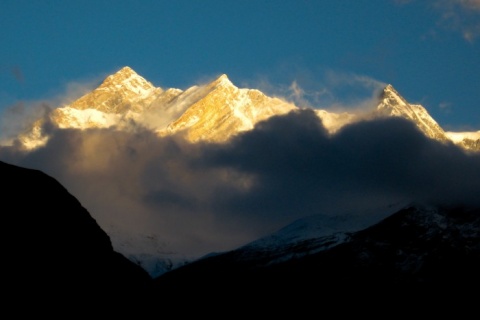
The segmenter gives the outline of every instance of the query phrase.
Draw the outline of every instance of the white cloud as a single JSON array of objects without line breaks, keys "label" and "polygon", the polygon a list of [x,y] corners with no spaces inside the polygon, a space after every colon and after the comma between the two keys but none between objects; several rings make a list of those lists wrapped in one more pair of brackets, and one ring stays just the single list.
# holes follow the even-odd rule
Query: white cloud
[{"label": "white cloud", "polygon": [[23,132],[30,127],[35,120],[45,117],[53,108],[64,106],[71,103],[96,87],[101,82],[101,77],[90,78],[82,81],[73,81],[68,83],[57,93],[48,98],[37,100],[28,100],[18,101],[7,107],[0,113],[0,145],[10,144],[13,138],[17,137],[19,133]]},{"label": "white cloud", "polygon": [[344,112],[371,111],[372,106],[377,102],[379,93],[388,85],[384,82],[364,75],[359,75],[354,73],[342,72],[335,70],[324,70],[314,73],[304,69],[292,75],[293,81],[286,85],[273,85],[271,81],[266,77],[262,77],[255,82],[246,84],[246,87],[253,87],[257,88],[268,95],[277,97],[294,104],[299,107],[311,108],[339,112]]}]

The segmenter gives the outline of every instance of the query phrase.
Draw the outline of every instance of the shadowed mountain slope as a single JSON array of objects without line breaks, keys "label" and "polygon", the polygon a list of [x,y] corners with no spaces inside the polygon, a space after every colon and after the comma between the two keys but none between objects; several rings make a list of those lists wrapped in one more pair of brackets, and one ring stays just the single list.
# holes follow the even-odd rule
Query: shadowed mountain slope
[{"label": "shadowed mountain slope", "polygon": [[145,271],[112,249],[109,237],[97,224],[84,207],[56,180],[40,171],[20,167],[0,162],[0,175],[2,182],[2,258],[3,273],[2,290],[7,295],[7,301],[25,303],[43,300],[45,308],[59,308],[58,303],[88,307],[91,302],[97,301],[104,305],[111,304],[114,299],[132,300],[142,295],[149,287],[151,279]]},{"label": "shadowed mountain slope", "polygon": [[[479,297],[476,289],[480,284],[480,211],[462,208],[440,208],[406,207],[376,224],[361,231],[343,234],[346,240],[332,246],[325,245],[331,236],[300,242],[283,253],[291,258],[278,262],[268,263],[268,255],[263,248],[255,252],[255,246],[246,246],[233,251],[206,258],[172,271],[154,280],[160,294],[169,291],[169,297],[176,296],[188,297],[194,301],[203,300],[214,301],[221,300],[226,302],[244,299],[265,307],[281,304],[286,308],[327,309],[332,307],[331,303],[385,303],[390,306],[408,308],[414,305],[426,307],[446,301],[452,306],[473,307],[469,303]],[[312,254],[304,254],[313,249],[318,249]],[[278,255],[270,254],[278,261]],[[203,291],[209,288],[209,295]],[[324,250],[317,250],[324,245]]]}]

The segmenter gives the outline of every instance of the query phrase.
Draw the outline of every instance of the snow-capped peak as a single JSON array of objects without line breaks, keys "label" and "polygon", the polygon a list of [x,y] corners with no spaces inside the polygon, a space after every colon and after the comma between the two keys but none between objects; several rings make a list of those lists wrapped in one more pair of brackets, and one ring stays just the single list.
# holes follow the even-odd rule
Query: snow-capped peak
[{"label": "snow-capped peak", "polygon": [[407,106],[408,102],[397,92],[391,84],[388,84],[384,89],[382,93],[381,94],[381,98],[384,103],[388,102],[390,105],[401,106]]},{"label": "snow-capped peak", "polygon": [[127,66],[121,69],[115,73],[107,77],[98,89],[117,90],[125,90],[136,94],[140,97],[144,98],[151,94],[155,87],[149,82],[139,75],[132,69]]},{"label": "snow-capped peak", "polygon": [[380,102],[377,107],[377,111],[380,115],[401,117],[413,121],[422,132],[429,137],[441,141],[447,141],[448,139],[443,130],[433,118],[432,118],[424,107],[418,104],[410,104],[389,84],[384,89],[380,96]]},{"label": "snow-capped peak", "polygon": [[216,87],[220,86],[225,87],[227,87],[234,86],[232,82],[231,82],[226,74],[223,74],[220,76],[210,84],[214,85]]},{"label": "snow-capped peak", "polygon": [[[190,142],[205,141],[223,142],[240,132],[253,129],[257,122],[265,120],[274,115],[281,115],[297,109],[296,106],[278,98],[272,98],[255,89],[238,88],[231,82],[226,74],[222,74],[209,83],[193,86],[184,91],[177,89],[163,89],[155,86],[138,74],[130,66],[125,66],[106,78],[100,86],[68,105],[55,109],[50,116],[52,123],[60,128],[75,128],[79,129],[112,127],[126,129],[131,128],[131,124],[141,124],[150,129],[160,136],[171,135],[181,132]],[[396,90],[392,85],[388,84],[379,97],[379,103],[373,116],[387,117],[396,116],[413,121],[428,137],[441,141],[452,141],[469,150],[480,150],[480,141],[477,136],[446,134],[443,130],[421,105],[409,104]],[[356,121],[358,117],[354,114],[329,112],[316,109],[316,113],[331,135],[345,125]],[[37,129],[32,129],[23,135],[22,142],[28,150],[44,144],[46,140],[37,124]]]}]

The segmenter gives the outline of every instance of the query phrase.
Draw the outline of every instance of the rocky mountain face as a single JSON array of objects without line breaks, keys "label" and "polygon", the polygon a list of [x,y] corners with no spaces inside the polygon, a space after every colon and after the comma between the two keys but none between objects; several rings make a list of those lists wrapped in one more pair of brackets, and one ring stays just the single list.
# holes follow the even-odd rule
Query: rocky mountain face
[{"label": "rocky mountain face", "polygon": [[315,309],[331,308],[330,303],[366,302],[376,304],[380,302],[392,303],[398,308],[411,308],[410,303],[419,302],[425,307],[428,301],[449,301],[452,306],[455,301],[467,304],[475,298],[475,294],[470,295],[464,290],[477,287],[480,283],[480,213],[479,209],[457,208],[443,208],[416,206],[408,206],[366,228],[355,231],[333,232],[315,238],[282,242],[268,246],[248,245],[230,252],[205,258],[165,274],[154,280],[157,287],[168,292],[183,293],[185,298],[200,299],[202,290],[208,287],[213,293],[208,299],[227,297],[233,300],[247,291],[252,302],[256,299],[267,304],[264,298],[269,297],[276,304],[284,302],[291,306]]},{"label": "rocky mountain face", "polygon": [[444,143],[452,142],[465,150],[472,151],[480,151],[480,131],[474,132],[445,132],[429,114],[427,110],[422,106],[417,104],[410,104],[394,89],[392,85],[388,85],[384,89],[380,96],[380,101],[375,112],[382,116],[398,116],[414,122],[421,131],[428,137]]},{"label": "rocky mountain face", "polygon": [[[237,133],[253,129],[256,123],[275,115],[281,115],[299,109],[295,105],[277,98],[269,97],[257,90],[238,88],[224,74],[208,84],[191,87],[184,91],[175,88],[165,89],[156,87],[128,67],[124,67],[114,74],[107,77],[100,86],[69,105],[56,108],[50,113],[48,121],[55,127],[62,129],[71,128],[75,129],[104,128],[114,127],[119,130],[130,130],[133,124],[140,125],[155,132],[160,136],[179,134],[191,142],[205,141],[214,142],[224,142]],[[380,95],[378,105],[372,116],[376,117],[387,116],[399,116],[414,122],[421,131],[431,138],[444,142],[453,142],[467,150],[480,151],[480,135],[473,133],[446,133],[421,105],[410,104],[389,84]],[[346,112],[342,113],[335,113],[324,110],[314,110],[329,132],[333,133],[345,125],[358,120],[357,115]],[[32,149],[45,144],[48,140],[48,134],[42,127],[46,124],[44,119],[35,122],[29,130],[19,136],[20,143],[27,149]]]},{"label": "rocky mountain face", "polygon": [[[159,137],[175,135],[181,136],[192,142],[210,142],[223,143],[238,133],[253,129],[256,124],[273,116],[285,114],[299,109],[297,106],[275,97],[270,97],[255,89],[237,88],[224,74],[208,84],[195,86],[182,90],[174,88],[164,89],[153,85],[127,66],[106,78],[100,86],[70,104],[53,109],[47,118],[39,119],[33,123],[30,129],[18,137],[18,142],[27,150],[38,148],[49,141],[49,128],[83,130],[91,128],[111,128],[115,130],[134,130],[140,127],[156,133]],[[410,104],[389,84],[384,89],[378,100],[378,104],[370,117],[400,117],[413,121],[426,136],[444,143],[454,143],[467,150],[480,152],[480,135],[473,133],[453,133],[444,131],[422,106]],[[164,249],[153,237],[139,235],[135,240],[119,236],[118,250],[129,259],[149,271],[150,275],[155,277],[187,263],[186,258]],[[360,120],[356,113],[336,113],[325,110],[315,110],[315,113],[329,132],[333,134],[347,124]],[[132,242],[151,249],[147,252],[138,252],[133,249]],[[344,234],[340,233],[335,236],[336,242],[344,238]],[[330,244],[335,238],[318,241]]]},{"label": "rocky mountain face", "polygon": [[378,113],[385,116],[398,116],[413,121],[421,131],[425,133],[425,135],[433,139],[444,142],[449,140],[444,131],[428,113],[426,109],[420,105],[410,104],[394,89],[392,85],[387,85],[380,96],[380,102],[376,109]]},{"label": "rocky mountain face", "polygon": [[34,307],[37,314],[65,314],[65,310],[79,314],[106,312],[110,315],[125,315],[146,316],[158,310],[173,315],[172,305],[187,305],[192,308],[182,313],[193,314],[203,310],[214,316],[237,310],[236,315],[263,312],[273,315],[295,312],[299,315],[306,315],[319,310],[338,314],[351,313],[385,314],[385,310],[408,313],[421,311],[430,314],[448,311],[461,315],[476,311],[478,296],[475,290],[480,284],[480,209],[459,207],[429,207],[418,205],[390,208],[393,212],[382,212],[368,221],[354,218],[312,217],[298,221],[276,233],[229,252],[209,256],[167,272],[153,281],[145,271],[112,249],[109,238],[74,196],[53,178],[41,172],[0,162],[0,173],[4,182],[3,205],[4,229],[2,233],[5,278],[3,284],[5,310],[16,310],[17,314],[31,311],[30,307],[18,309],[18,303]]},{"label": "rocky mountain face", "polygon": [[[145,271],[119,253],[113,250],[109,237],[97,224],[86,209],[56,180],[40,171],[19,167],[0,161],[0,174],[4,188],[2,194],[2,208],[3,230],[1,234],[3,246],[2,259],[4,279],[2,285],[5,307],[11,302],[18,306],[18,302],[28,305],[33,302],[44,301],[42,308],[54,312],[63,306],[74,306],[89,309],[96,302],[101,302],[101,306],[110,306],[114,312],[116,303],[129,300],[132,304],[150,288],[151,278]],[[82,299],[81,295],[89,298]]]},{"label": "rocky mountain face", "polygon": [[239,89],[232,84],[225,74],[214,81],[203,87],[189,89],[189,95],[195,96],[191,103],[182,115],[177,119],[169,124],[166,129],[157,129],[160,135],[173,134],[185,130],[187,139],[192,142],[203,141],[207,141],[222,142],[227,140],[236,133],[247,130],[253,129],[254,125],[260,121],[265,120],[272,116],[284,114],[295,109],[295,106],[276,98],[269,98],[258,90],[244,89]]},{"label": "rocky mountain face", "polygon": [[[212,82],[201,86],[194,86],[184,91],[173,88],[165,90],[155,87],[128,67],[124,67],[116,73],[108,77],[99,87],[70,104],[53,110],[48,119],[53,126],[63,129],[70,128],[79,129],[115,127],[120,130],[129,130],[133,123],[143,126],[155,132],[160,136],[171,135],[179,133],[184,135],[186,139],[192,142],[203,141],[220,142],[228,140],[231,136],[239,132],[252,129],[256,123],[275,115],[285,114],[297,107],[279,99],[269,97],[257,90],[240,89],[233,85],[225,74]],[[45,144],[49,134],[42,132],[43,121],[37,121],[28,132],[21,135],[19,139],[26,149],[31,149]]]}]

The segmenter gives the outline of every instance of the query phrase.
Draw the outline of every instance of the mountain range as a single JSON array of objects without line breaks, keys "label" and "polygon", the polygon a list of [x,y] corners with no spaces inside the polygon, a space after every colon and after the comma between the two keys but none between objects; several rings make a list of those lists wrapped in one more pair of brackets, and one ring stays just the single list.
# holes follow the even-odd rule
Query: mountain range
[{"label": "mountain range", "polygon": [[[53,178],[39,171],[0,162],[1,181],[9,186],[2,198],[5,228],[2,233],[5,279],[3,287],[5,310],[14,310],[18,303],[34,306],[37,314],[61,315],[75,310],[78,314],[96,314],[146,316],[161,309],[162,314],[174,315],[180,312],[174,306],[190,306],[181,313],[191,315],[207,311],[213,318],[238,309],[237,315],[265,312],[271,315],[293,312],[305,316],[319,310],[341,314],[384,314],[386,308],[401,314],[421,311],[430,314],[453,312],[458,315],[467,315],[476,310],[480,280],[480,210],[464,207],[432,207],[416,204],[398,204],[367,221],[352,217],[319,219],[312,217],[299,220],[271,235],[231,251],[207,256],[167,272],[153,280],[145,271],[113,249],[109,238],[75,197]],[[20,315],[32,310],[16,310]]]},{"label": "mountain range", "polygon": [[[434,207],[401,202],[381,207],[367,218],[359,213],[340,217],[314,215],[295,221],[278,231],[226,253],[212,253],[204,257],[192,257],[172,250],[155,235],[145,234],[123,234],[110,227],[107,231],[114,249],[157,279],[158,288],[195,292],[194,287],[214,286],[219,291],[224,291],[224,278],[234,281],[234,286],[253,286],[263,283],[260,288],[279,288],[271,285],[284,279],[292,290],[300,290],[293,281],[299,277],[301,282],[310,281],[333,288],[335,283],[343,286],[348,284],[380,286],[384,282],[393,285],[405,284],[438,283],[441,276],[445,276],[448,282],[462,287],[469,280],[479,283],[472,266],[478,266],[478,213],[475,208],[456,208]],[[12,143],[24,152],[39,150],[49,143],[55,130],[81,132],[96,129],[110,129],[120,133],[144,129],[157,137],[175,137],[193,144],[221,144],[226,143],[272,118],[299,112],[305,109],[278,97],[270,97],[255,89],[237,88],[225,74],[206,84],[191,87],[185,90],[156,87],[127,66],[108,77],[95,89],[69,104],[52,108],[46,116],[34,120]],[[480,151],[480,132],[445,132],[422,106],[409,103],[389,84],[380,92],[377,104],[363,113],[337,113],[325,110],[307,108],[320,120],[328,135],[333,135],[351,124],[373,119],[396,118],[406,119],[428,138],[445,146],[458,148],[459,152],[475,155]],[[460,268],[465,268],[465,274],[460,274]],[[457,213],[466,220],[455,218]],[[455,259],[460,262],[458,266],[453,263]],[[446,243],[452,240],[452,248]],[[411,247],[418,241],[418,247]]]},{"label": "mountain range", "polygon": [[[393,308],[399,311],[428,309],[432,312],[438,311],[438,303],[446,303],[446,308],[462,306],[466,309],[472,308],[478,295],[475,289],[480,282],[480,211],[467,208],[440,208],[413,205],[404,207],[378,222],[360,230],[348,229],[327,230],[322,236],[292,240],[292,231],[298,235],[304,232],[305,221],[299,221],[271,236],[223,254],[209,256],[164,274],[154,280],[155,292],[162,301],[171,301],[173,297],[182,297],[190,301],[237,301],[242,299],[274,311],[281,304],[285,311],[302,307],[308,310],[338,311],[338,305],[362,306],[375,313],[379,304],[384,308]],[[323,228],[327,228],[333,221],[324,221]],[[204,298],[203,293],[206,288],[212,293]]]},{"label": "mountain range", "polygon": [[[132,129],[132,123],[139,124],[161,136],[181,134],[190,142],[204,141],[215,142],[223,142],[240,132],[250,130],[259,122],[275,115],[282,115],[302,108],[280,98],[270,97],[258,90],[238,88],[223,74],[213,81],[204,85],[190,87],[184,91],[175,88],[163,89],[155,86],[146,80],[129,67],[124,67],[114,74],[107,77],[99,87],[67,105],[54,108],[47,119],[39,119],[23,133],[19,137],[20,143],[28,150],[45,144],[49,134],[42,129],[46,121],[60,129],[79,129],[116,127],[119,131]],[[365,118],[398,116],[413,121],[422,132],[430,138],[445,142],[452,142],[468,150],[480,151],[480,131],[472,132],[445,132],[421,105],[408,103],[391,85],[387,85],[380,94],[378,105],[368,113],[360,115],[346,112],[337,113],[319,109],[313,109],[328,131],[333,133],[345,125]]]}]

